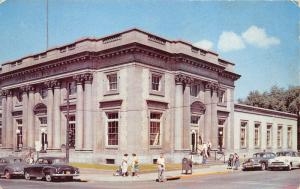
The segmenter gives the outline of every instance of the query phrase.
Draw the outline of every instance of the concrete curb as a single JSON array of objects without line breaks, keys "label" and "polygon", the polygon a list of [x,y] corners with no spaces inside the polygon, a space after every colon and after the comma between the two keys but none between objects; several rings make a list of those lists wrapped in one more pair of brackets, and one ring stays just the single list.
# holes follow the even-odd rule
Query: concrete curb
[{"label": "concrete curb", "polygon": [[224,171],[217,171],[202,173],[196,173],[188,175],[182,175],[178,176],[168,177],[167,180],[173,180],[182,179],[186,179],[194,177],[202,176],[213,175],[218,175],[231,173],[234,172],[230,170],[226,170]]}]

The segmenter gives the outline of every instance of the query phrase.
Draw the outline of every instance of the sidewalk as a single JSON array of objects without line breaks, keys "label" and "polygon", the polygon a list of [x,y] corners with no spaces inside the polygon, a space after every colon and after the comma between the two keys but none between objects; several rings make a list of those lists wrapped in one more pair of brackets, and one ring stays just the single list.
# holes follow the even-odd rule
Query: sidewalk
[{"label": "sidewalk", "polygon": [[[105,181],[114,182],[123,181],[121,182],[128,181],[154,181],[157,177],[157,173],[143,173],[136,177],[128,176],[129,177],[113,176],[113,171],[108,171],[93,169],[80,169],[81,173],[79,179],[90,182],[93,181]],[[165,174],[167,180],[171,180],[189,178],[194,176],[198,176],[216,174],[226,174],[234,171],[230,169],[229,168],[228,170],[226,165],[212,165],[212,166],[194,169],[193,170],[193,174],[181,174],[181,170],[171,171],[166,171]]]}]

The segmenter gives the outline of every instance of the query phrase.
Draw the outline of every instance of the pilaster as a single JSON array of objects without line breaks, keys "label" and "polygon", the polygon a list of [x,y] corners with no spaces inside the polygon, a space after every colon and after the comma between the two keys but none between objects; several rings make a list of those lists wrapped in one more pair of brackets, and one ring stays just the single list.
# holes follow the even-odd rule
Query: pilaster
[{"label": "pilaster", "polygon": [[190,126],[191,113],[190,92],[190,88],[192,80],[190,77],[185,77],[184,81],[185,87],[183,96],[183,149],[188,150],[190,149],[191,137],[190,131],[191,133]]},{"label": "pilaster", "polygon": [[28,140],[28,147],[33,148],[35,147],[34,141],[35,137],[36,136],[34,135],[39,133],[35,133],[35,124],[33,111],[34,103],[35,105],[34,98],[34,92],[35,88],[32,86],[27,86],[28,96],[28,102],[27,113],[28,119],[27,117],[28,123],[27,128],[28,136],[27,134]]},{"label": "pilaster", "polygon": [[7,147],[6,138],[7,135],[6,134],[7,125],[6,124],[7,114],[6,110],[7,112],[7,91],[3,90],[1,91],[2,101],[2,145],[3,147]]},{"label": "pilaster", "polygon": [[61,147],[61,136],[60,119],[60,113],[61,115],[60,108],[60,102],[61,94],[60,88],[61,90],[61,84],[59,81],[55,80],[54,82],[53,80],[54,91],[53,108],[54,112],[53,113],[53,124],[54,122],[53,130],[53,134],[54,138],[53,143],[53,148],[56,149],[60,149]]},{"label": "pilaster", "polygon": [[175,78],[175,85],[176,83],[175,90],[175,94],[176,92],[175,99],[175,126],[174,135],[175,150],[180,150],[182,149],[183,133],[183,79],[182,75],[176,75]]},{"label": "pilaster", "polygon": [[13,148],[13,138],[14,132],[13,124],[12,109],[13,105],[12,96],[12,92],[11,90],[7,90],[7,101],[6,118],[6,147],[9,148]]},{"label": "pilaster", "polygon": [[47,87],[47,132],[48,148],[51,149],[53,148],[53,120],[52,122],[53,116],[53,85],[51,81],[48,81],[44,83]]},{"label": "pilaster", "polygon": [[84,133],[83,126],[83,111],[84,107],[83,100],[83,88],[82,81],[83,83],[83,78],[81,75],[77,75],[72,78],[76,81],[77,94],[76,105],[76,131],[75,136],[76,141],[75,142],[75,146],[76,150],[82,150],[83,148],[83,131]]},{"label": "pilaster", "polygon": [[211,89],[212,83],[208,82],[205,82],[204,85],[204,91],[205,89],[204,96],[204,103],[206,106],[205,116],[204,123],[205,123],[204,128],[204,138],[203,142],[207,142],[210,141],[211,129],[212,125],[211,124],[211,105],[212,101],[211,96]]},{"label": "pilaster", "polygon": [[87,150],[92,150],[93,148],[93,136],[92,117],[92,103],[91,105],[92,99],[92,84],[93,76],[91,73],[87,73],[83,75],[84,83],[84,109],[84,128],[85,126],[84,135],[84,149]]},{"label": "pilaster", "polygon": [[217,92],[219,88],[217,83],[213,83],[212,88],[212,94],[211,111],[211,137],[210,135],[211,140],[212,148],[218,148],[218,122],[217,109],[217,105],[218,101]]}]

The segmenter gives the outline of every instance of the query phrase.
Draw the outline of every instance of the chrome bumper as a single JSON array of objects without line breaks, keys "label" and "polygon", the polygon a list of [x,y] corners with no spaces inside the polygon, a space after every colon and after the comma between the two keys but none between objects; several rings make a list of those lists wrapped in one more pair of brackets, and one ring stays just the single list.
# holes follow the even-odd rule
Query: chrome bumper
[{"label": "chrome bumper", "polygon": [[24,171],[15,171],[11,173],[13,174],[11,175],[24,175]]},{"label": "chrome bumper", "polygon": [[74,177],[75,176],[79,176],[79,174],[53,174],[50,176],[57,177],[66,177],[73,176]]}]

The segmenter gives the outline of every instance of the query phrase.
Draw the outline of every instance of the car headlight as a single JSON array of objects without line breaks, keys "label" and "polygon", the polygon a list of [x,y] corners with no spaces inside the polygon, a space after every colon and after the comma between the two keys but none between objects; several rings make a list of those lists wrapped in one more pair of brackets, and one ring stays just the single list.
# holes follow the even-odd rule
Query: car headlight
[{"label": "car headlight", "polygon": [[288,163],[289,162],[286,158],[285,162]]}]

